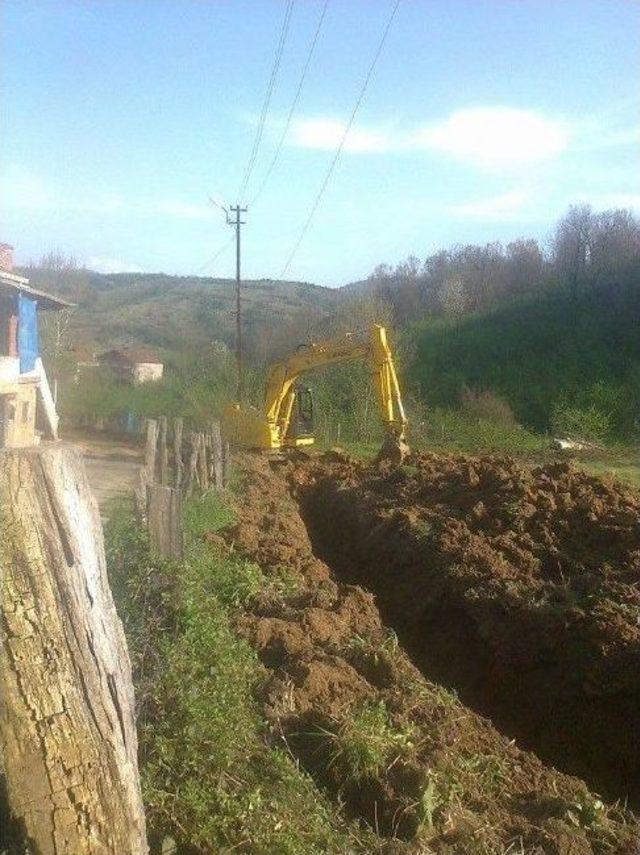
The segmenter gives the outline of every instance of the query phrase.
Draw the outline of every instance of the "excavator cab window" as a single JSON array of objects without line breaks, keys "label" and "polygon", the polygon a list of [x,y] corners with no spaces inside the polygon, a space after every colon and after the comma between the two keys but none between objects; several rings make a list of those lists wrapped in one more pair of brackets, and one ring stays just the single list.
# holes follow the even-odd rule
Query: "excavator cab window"
[{"label": "excavator cab window", "polygon": [[297,386],[295,390],[295,402],[288,434],[289,438],[300,438],[312,436],[314,427],[313,400],[312,390],[308,387],[304,386]]}]

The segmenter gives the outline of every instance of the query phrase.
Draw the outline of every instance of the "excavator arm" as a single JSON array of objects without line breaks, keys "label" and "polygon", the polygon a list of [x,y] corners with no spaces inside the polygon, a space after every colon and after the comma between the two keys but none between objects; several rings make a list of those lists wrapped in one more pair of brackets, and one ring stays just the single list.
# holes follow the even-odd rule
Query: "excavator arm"
[{"label": "excavator arm", "polygon": [[405,437],[407,422],[392,353],[388,343],[386,329],[378,325],[372,325],[366,337],[350,333],[322,342],[302,346],[285,360],[272,366],[269,372],[266,387],[263,417],[245,412],[237,405],[233,405],[227,413],[226,424],[232,423],[233,433],[240,444],[275,450],[297,443],[287,440],[296,394],[296,384],[302,374],[316,367],[345,362],[364,360],[368,363],[376,392],[385,433],[385,442],[382,452],[384,457],[402,460],[408,450]]}]

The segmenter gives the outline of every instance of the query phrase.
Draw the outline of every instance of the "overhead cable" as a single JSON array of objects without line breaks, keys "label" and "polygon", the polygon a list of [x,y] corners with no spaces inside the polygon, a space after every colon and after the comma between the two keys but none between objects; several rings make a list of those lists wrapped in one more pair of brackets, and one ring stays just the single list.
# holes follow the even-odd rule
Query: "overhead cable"
[{"label": "overhead cable", "polygon": [[303,87],[315,50],[328,8],[330,0],[325,0],[317,24],[314,34],[311,41],[295,94],[273,157],[264,175],[259,188],[251,200],[250,205],[253,205],[261,195],[279,159],[284,142],[287,135],[296,109],[301,96]]},{"label": "overhead cable", "polygon": [[330,163],[324,178],[295,244],[280,274],[280,279],[285,276],[309,228],[335,169],[358,111],[360,107],[394,19],[400,4],[401,0],[395,0],[394,4],[382,34],[375,53],[360,90],[359,94],[334,155]]},{"label": "overhead cable", "polygon": [[196,275],[201,275],[204,271],[215,263],[218,259],[235,240],[235,236],[233,235],[222,245],[221,245],[214,255],[210,258],[196,271]]},{"label": "overhead cable", "polygon": [[267,86],[252,148],[237,197],[240,202],[243,200],[256,160],[262,138],[268,111],[283,53],[295,0],[287,0],[287,4],[270,76]]}]

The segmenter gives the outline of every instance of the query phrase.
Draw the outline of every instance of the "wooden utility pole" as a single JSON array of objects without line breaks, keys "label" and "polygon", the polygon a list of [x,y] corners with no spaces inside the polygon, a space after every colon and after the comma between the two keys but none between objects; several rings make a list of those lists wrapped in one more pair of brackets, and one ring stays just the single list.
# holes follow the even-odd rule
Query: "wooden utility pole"
[{"label": "wooden utility pole", "polygon": [[235,227],[236,231],[236,353],[237,375],[237,402],[242,402],[244,391],[243,355],[242,334],[241,299],[241,228],[246,222],[241,219],[241,215],[247,212],[247,207],[231,206],[231,210],[235,216],[233,220],[227,213],[227,223]]},{"label": "wooden utility pole", "polygon": [[117,616],[107,578],[101,521],[78,450],[58,443],[41,447],[0,451],[0,751],[10,814],[29,842],[28,850],[44,855],[79,853],[142,855],[147,852],[144,815],[138,773],[134,699],[129,657],[122,625]]}]

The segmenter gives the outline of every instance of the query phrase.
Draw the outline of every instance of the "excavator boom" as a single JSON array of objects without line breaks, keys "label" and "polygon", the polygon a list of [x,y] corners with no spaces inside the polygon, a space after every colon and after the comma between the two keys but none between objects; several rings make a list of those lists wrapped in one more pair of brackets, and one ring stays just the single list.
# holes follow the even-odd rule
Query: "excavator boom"
[{"label": "excavator boom", "polygon": [[301,346],[285,360],[272,366],[267,379],[263,414],[251,412],[234,403],[226,412],[224,421],[227,435],[238,444],[267,450],[278,450],[284,447],[297,447],[312,444],[312,436],[293,436],[290,429],[296,396],[296,384],[303,373],[317,367],[349,361],[364,360],[368,363],[378,400],[385,433],[385,442],[380,455],[400,463],[408,451],[406,436],[407,422],[392,353],[388,343],[386,328],[372,324],[366,337],[350,333],[322,342]]}]

